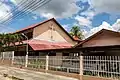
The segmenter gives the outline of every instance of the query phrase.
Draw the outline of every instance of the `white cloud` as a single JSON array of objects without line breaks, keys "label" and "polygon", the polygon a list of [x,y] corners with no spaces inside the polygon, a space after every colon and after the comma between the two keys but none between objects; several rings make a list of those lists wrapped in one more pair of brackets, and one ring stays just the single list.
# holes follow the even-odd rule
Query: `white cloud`
[{"label": "white cloud", "polygon": [[94,17],[95,13],[94,11],[89,8],[89,9],[81,13],[82,16],[86,16],[88,19],[92,19]]},{"label": "white cloud", "polygon": [[11,16],[12,18],[12,15],[11,8],[5,4],[1,2],[0,3],[0,22],[1,22],[8,20]]},{"label": "white cloud", "polygon": [[65,24],[61,26],[63,27],[66,31],[69,31],[69,24]]},{"label": "white cloud", "polygon": [[120,33],[120,19],[119,19],[112,25],[111,25],[108,23],[104,21],[103,22],[100,26],[91,28],[90,31],[86,30],[83,31],[83,32],[85,36],[85,38],[86,38],[94,34],[102,29],[105,29],[115,31],[119,31]]},{"label": "white cloud", "polygon": [[[66,0],[51,0],[50,2],[40,8],[33,12],[39,14],[44,17],[48,18],[52,17],[61,18],[71,17],[72,15],[77,13],[80,9],[81,8],[77,6],[76,3],[77,0],[68,0],[70,1]],[[19,7],[20,11],[21,10],[26,6],[24,5],[27,5],[32,1],[30,0],[24,0],[27,2],[23,3],[25,4]],[[18,4],[23,0],[16,0],[16,3]],[[39,1],[40,3],[40,0],[36,0],[32,3],[35,3]],[[31,10],[33,9],[29,9],[29,11]],[[32,4],[29,5],[30,7],[31,5]]]},{"label": "white cloud", "polygon": [[90,26],[91,25],[91,21],[89,19],[82,16],[76,16],[75,19],[76,20],[79,22],[79,25],[84,26]]},{"label": "white cloud", "polygon": [[115,31],[115,29],[108,23],[104,21],[103,22],[100,26],[92,28],[92,30],[91,28],[89,32],[88,30],[85,34],[85,36],[86,38],[94,34],[102,29],[112,30]]},{"label": "white cloud", "polygon": [[0,24],[0,33],[8,33],[16,31],[14,28],[10,27],[7,25],[8,26]]},{"label": "white cloud", "polygon": [[88,31],[84,29],[82,31],[83,36],[84,34],[84,38],[85,40],[88,36]]},{"label": "white cloud", "polygon": [[113,31],[117,31],[118,32],[119,31],[120,33],[120,19],[116,19],[118,20],[112,25],[111,25],[108,23],[104,21],[103,22],[100,26],[91,28],[88,32],[88,30],[84,30],[83,32],[85,36],[85,38],[86,38],[94,34],[102,29],[112,30]]},{"label": "white cloud", "polygon": [[47,18],[53,18],[55,16],[53,14],[49,13],[41,13],[41,16]]},{"label": "white cloud", "polygon": [[101,30],[102,29],[114,30],[110,24],[104,21],[103,22],[100,26],[99,26],[91,29],[91,33],[95,33]]},{"label": "white cloud", "polygon": [[120,19],[116,19],[118,20],[111,26],[113,27],[115,31],[120,31]]},{"label": "white cloud", "polygon": [[120,13],[120,0],[89,0],[89,2],[92,8],[93,7],[97,13],[106,12],[106,13],[110,13],[111,15],[111,13],[118,14]]},{"label": "white cloud", "polygon": [[77,1],[88,2],[88,0],[87,0],[79,0]]},{"label": "white cloud", "polygon": [[32,16],[33,19],[36,20],[39,18],[36,16]]},{"label": "white cloud", "polygon": [[87,36],[89,36],[101,30],[102,29],[106,29],[114,31],[119,31],[120,33],[120,19],[116,19],[118,20],[112,25],[111,25],[108,23],[104,21],[103,22],[100,26],[92,28],[87,34],[86,32]]}]

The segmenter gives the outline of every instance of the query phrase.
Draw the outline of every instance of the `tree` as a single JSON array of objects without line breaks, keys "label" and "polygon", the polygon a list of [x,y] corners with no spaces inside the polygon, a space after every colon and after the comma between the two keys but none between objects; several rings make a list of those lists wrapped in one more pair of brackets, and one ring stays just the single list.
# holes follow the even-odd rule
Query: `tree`
[{"label": "tree", "polygon": [[2,49],[7,48],[11,46],[16,47],[16,42],[18,42],[18,44],[22,43],[23,39],[24,39],[22,35],[20,34],[12,34],[8,33],[10,34],[6,34],[2,33],[4,34],[0,34],[0,51],[5,51]]},{"label": "tree", "polygon": [[83,39],[84,37],[82,31],[81,31],[79,26],[73,26],[70,31],[69,34],[73,37],[78,37],[79,39]]}]

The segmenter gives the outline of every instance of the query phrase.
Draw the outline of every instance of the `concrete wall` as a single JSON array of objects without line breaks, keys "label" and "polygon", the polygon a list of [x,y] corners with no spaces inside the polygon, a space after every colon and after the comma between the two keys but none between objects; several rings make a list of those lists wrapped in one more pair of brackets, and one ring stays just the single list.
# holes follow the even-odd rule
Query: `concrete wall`
[{"label": "concrete wall", "polygon": [[[58,42],[68,42],[74,45],[77,43],[71,39],[57,24],[53,21],[49,21],[45,23],[35,28],[34,27],[33,34],[33,39],[44,40],[50,40]],[[51,26],[53,26],[53,30],[52,32]],[[53,39],[51,39],[51,38],[51,33],[53,37]]]},{"label": "concrete wall", "polygon": [[39,39],[37,40],[41,39],[50,41],[61,42],[67,42],[57,31],[53,31],[52,34],[53,34],[53,38],[51,40],[51,30],[48,30],[44,32],[40,35],[34,38],[35,39]]},{"label": "concrete wall", "polygon": [[99,34],[86,42],[83,44],[83,47],[88,47],[99,46],[103,46],[116,45],[120,45],[120,35],[115,33],[109,32],[104,32],[100,34]]}]

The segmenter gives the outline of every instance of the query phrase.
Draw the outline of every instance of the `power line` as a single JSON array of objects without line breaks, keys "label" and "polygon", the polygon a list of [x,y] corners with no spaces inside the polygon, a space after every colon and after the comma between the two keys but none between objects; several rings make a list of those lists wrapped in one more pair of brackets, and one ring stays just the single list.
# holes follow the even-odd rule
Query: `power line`
[{"label": "power line", "polygon": [[[23,6],[23,4],[26,2],[26,0],[22,0],[21,2],[19,2],[20,4],[18,4],[18,6],[15,9],[14,8],[12,12],[17,12],[18,11],[18,9],[20,6]],[[11,14],[11,12],[8,12],[8,15],[3,18],[8,17]],[[3,23],[9,20],[11,20],[12,19],[12,17],[9,18],[8,20],[6,20],[3,22],[1,21]],[[28,1],[28,0],[27,0]]]},{"label": "power line", "polygon": [[[25,0],[23,0],[20,2],[21,3],[17,5],[19,6],[17,7],[13,10],[13,12],[17,10],[18,7],[22,6],[23,4],[24,2],[25,4]],[[11,13],[12,12],[8,12],[6,16],[2,17],[4,18],[8,17]],[[0,3],[3,4],[3,3],[4,2]],[[2,22],[1,19],[0,22]]]},{"label": "power line", "polygon": [[[20,17],[24,17],[25,15],[23,14],[28,14],[32,12],[33,12],[41,7],[51,1],[52,0],[45,1],[47,0],[43,0],[39,1],[35,1],[37,2],[32,1],[28,4],[25,6],[23,6],[25,7],[21,10],[24,11],[23,13],[19,12],[14,16],[11,18],[15,18],[13,19]],[[2,23],[7,23],[11,20],[9,19],[4,22]]]},{"label": "power line", "polygon": [[[16,7],[14,11],[13,9],[14,12],[18,11],[17,9],[20,7],[22,6],[25,8],[21,9],[25,12],[24,13],[20,13],[18,12],[17,15],[16,15],[11,18],[24,17],[25,15],[23,14],[28,14],[32,12],[33,11],[37,10],[38,9],[44,5],[50,2],[52,0],[45,1],[47,0],[42,0],[34,2],[34,0],[30,1],[30,3],[26,5],[25,4],[26,0],[22,0],[18,6],[17,8]],[[7,23],[11,21],[11,19],[9,19],[5,21],[1,24],[3,24]],[[14,27],[13,29],[15,30]],[[10,12],[9,14],[11,14]],[[27,0],[27,1],[28,1],[29,0]],[[42,2],[41,3],[41,1],[42,1]],[[33,5],[33,3],[34,3],[34,4]],[[26,6],[24,6],[24,5],[25,5]],[[34,5],[35,5],[35,6],[34,7]],[[8,14],[8,16],[9,16],[9,15]],[[7,17],[7,16],[6,15],[6,17]],[[8,26],[7,25],[7,27],[8,27]],[[11,28],[11,27],[10,26],[10,28]]]},{"label": "power line", "polygon": [[[25,4],[25,0],[23,0],[18,3],[21,3],[17,5],[19,6],[17,7],[12,11],[17,11],[17,8],[23,5],[24,2]],[[2,22],[4,21],[0,20],[0,25],[2,25],[0,27],[3,27],[4,25],[4,28],[8,28],[8,25],[6,26],[5,24],[1,23]],[[11,16],[11,12],[7,12],[9,13],[3,17],[3,19],[9,16],[10,14]],[[2,1],[0,6],[4,4],[4,1],[3,3]],[[16,30],[13,28],[9,27],[10,28]]]}]

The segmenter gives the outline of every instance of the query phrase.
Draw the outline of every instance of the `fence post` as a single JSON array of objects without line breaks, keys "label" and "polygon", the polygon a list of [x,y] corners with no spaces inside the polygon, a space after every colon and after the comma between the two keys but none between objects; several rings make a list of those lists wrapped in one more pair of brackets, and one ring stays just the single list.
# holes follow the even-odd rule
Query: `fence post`
[{"label": "fence post", "polygon": [[80,76],[80,80],[83,80],[83,59],[82,52],[80,52],[80,71],[79,72]]},{"label": "fence post", "polygon": [[45,70],[47,73],[48,69],[49,59],[48,53],[46,56],[46,61]]},{"label": "fence post", "polygon": [[12,66],[14,62],[14,51],[12,51]]},{"label": "fence post", "polygon": [[25,58],[25,67],[29,66],[28,65],[28,51]]},{"label": "fence post", "polygon": [[5,56],[4,58],[4,52],[2,52],[2,64],[4,61]]}]

